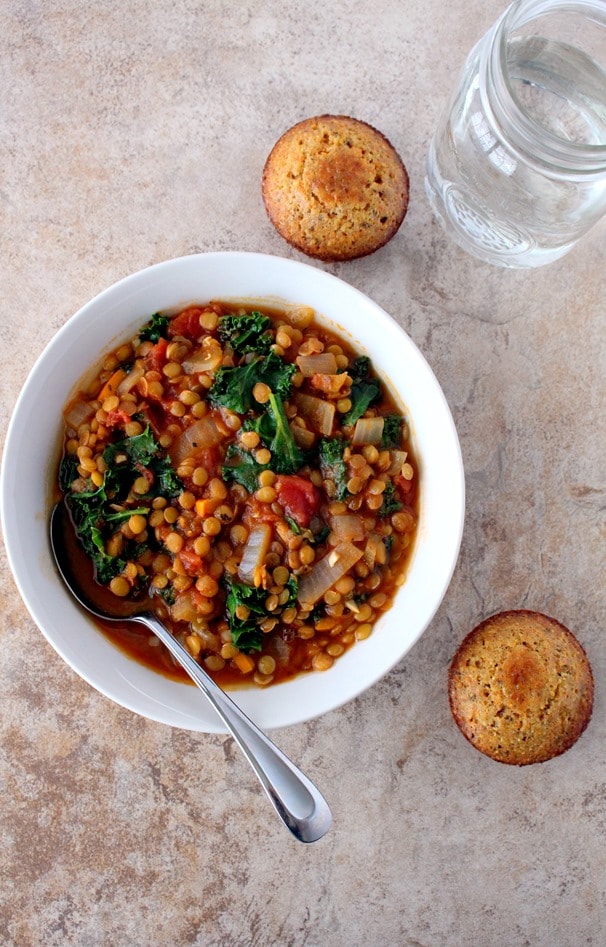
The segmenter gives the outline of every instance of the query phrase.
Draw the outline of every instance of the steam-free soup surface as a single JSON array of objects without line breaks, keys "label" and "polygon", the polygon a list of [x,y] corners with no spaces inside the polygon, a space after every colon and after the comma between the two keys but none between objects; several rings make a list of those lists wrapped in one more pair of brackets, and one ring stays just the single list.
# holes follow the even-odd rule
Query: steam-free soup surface
[{"label": "steam-free soup surface", "polygon": [[[355,353],[345,340],[319,326],[308,306],[283,311],[234,309],[220,302],[210,302],[173,313],[155,313],[132,338],[104,358],[93,380],[65,409],[64,451],[59,475],[83,553],[77,566],[84,580],[102,585],[113,598],[137,598],[158,614],[194,657],[223,685],[250,683],[264,687],[300,673],[326,671],[349,648],[372,633],[373,623],[390,605],[405,573],[417,526],[418,467],[411,449],[408,423],[367,357]],[[158,640],[137,626],[101,625],[103,632],[128,654],[157,671],[182,680],[185,676]]]}]

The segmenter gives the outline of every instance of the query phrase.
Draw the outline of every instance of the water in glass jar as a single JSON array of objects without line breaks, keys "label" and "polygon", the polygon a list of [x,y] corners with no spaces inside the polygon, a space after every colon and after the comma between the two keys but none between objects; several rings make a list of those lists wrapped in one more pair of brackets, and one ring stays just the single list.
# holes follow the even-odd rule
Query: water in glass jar
[{"label": "water in glass jar", "polygon": [[529,117],[561,139],[581,144],[606,145],[606,72],[589,56],[567,43],[536,37],[513,39],[508,49],[508,68],[514,94]]},{"label": "water in glass jar", "polygon": [[[470,54],[462,83],[431,144],[425,188],[434,211],[453,240],[478,257],[501,266],[537,266],[561,257],[606,210],[606,165],[602,174],[572,175],[545,166],[511,144],[507,127],[496,128],[489,110],[490,96],[481,67],[481,43]],[[537,126],[538,139],[555,135],[560,141],[606,147],[606,72],[593,58],[566,42],[534,35],[511,37],[507,49],[508,74],[514,101]]]}]

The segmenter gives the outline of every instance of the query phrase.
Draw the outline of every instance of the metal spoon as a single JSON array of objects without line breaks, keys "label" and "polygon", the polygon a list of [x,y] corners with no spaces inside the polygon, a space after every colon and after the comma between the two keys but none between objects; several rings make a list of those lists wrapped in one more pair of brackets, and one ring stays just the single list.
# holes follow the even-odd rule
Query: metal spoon
[{"label": "metal spoon", "polygon": [[290,760],[243,712],[210,677],[153,613],[135,610],[141,607],[137,602],[129,603],[134,611],[125,613],[123,600],[116,598],[119,607],[113,614],[106,604],[100,606],[91,600],[74,574],[67,549],[73,529],[68,512],[63,502],[54,506],[50,520],[50,539],[52,551],[59,571],[68,588],[82,607],[98,618],[113,621],[132,621],[144,625],[162,641],[210,702],[251,765],[264,790],[283,822],[298,840],[309,843],[318,840],[326,834],[332,823],[332,816],[328,804],[317,788]]}]

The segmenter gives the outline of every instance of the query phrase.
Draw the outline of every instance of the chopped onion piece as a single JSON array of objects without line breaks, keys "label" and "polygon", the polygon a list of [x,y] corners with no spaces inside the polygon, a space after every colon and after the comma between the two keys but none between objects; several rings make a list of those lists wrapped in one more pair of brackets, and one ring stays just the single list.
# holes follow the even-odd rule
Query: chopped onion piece
[{"label": "chopped onion piece", "polygon": [[288,664],[293,648],[292,642],[286,640],[280,636],[276,636],[271,643],[271,656],[273,656],[278,664],[285,668]]},{"label": "chopped onion piece", "polygon": [[332,403],[308,394],[298,392],[293,396],[302,417],[307,421],[321,434],[327,436],[332,433],[335,413],[335,405]]},{"label": "chopped onion piece", "polygon": [[393,450],[391,453],[391,461],[386,473],[396,476],[400,474],[403,466],[407,459],[407,452],[399,450]]},{"label": "chopped onion piece", "polygon": [[371,533],[367,541],[364,553],[364,558],[366,563],[371,571],[374,570],[378,549],[382,542],[381,538],[375,533]]},{"label": "chopped onion piece", "polygon": [[70,406],[64,414],[64,418],[66,425],[70,428],[77,430],[79,426],[91,418],[95,412],[89,403],[80,401],[76,401]]},{"label": "chopped onion piece", "polygon": [[117,389],[117,394],[122,395],[131,391],[132,389],[144,375],[144,366],[140,363],[134,365],[132,369],[120,383]]},{"label": "chopped onion piece", "polygon": [[371,418],[361,418],[356,423],[352,440],[352,445],[373,444],[380,444],[383,434],[384,418],[380,417],[375,417]]},{"label": "chopped onion piece", "polygon": [[255,574],[263,565],[271,540],[271,529],[268,523],[262,523],[253,528],[250,533],[248,539],[244,548],[242,558],[238,570],[239,578],[243,581],[250,584],[254,584]]},{"label": "chopped onion piece", "polygon": [[296,424],[292,424],[290,427],[296,444],[305,450],[310,449],[313,445],[315,440],[315,436],[313,432]]},{"label": "chopped onion piece", "polygon": [[316,563],[309,572],[300,579],[298,589],[298,600],[304,608],[310,608],[342,577],[355,565],[363,555],[362,551],[351,543],[342,543]]},{"label": "chopped onion piece", "polygon": [[341,514],[332,516],[330,521],[332,529],[331,533],[328,538],[330,544],[336,546],[343,542],[346,542],[364,539],[366,534],[363,521],[359,516],[352,514]]},{"label": "chopped onion piece", "polygon": [[221,346],[217,340],[212,337],[208,336],[203,339],[200,349],[190,354],[182,363],[183,367],[188,374],[213,371],[220,366],[223,356],[223,352]]},{"label": "chopped onion piece", "polygon": [[172,462],[178,466],[187,458],[195,455],[199,450],[212,447],[222,442],[224,438],[222,431],[218,428],[216,419],[211,415],[206,415],[189,426],[172,444],[169,451]]},{"label": "chopped onion piece", "polygon": [[337,373],[337,364],[335,355],[329,352],[312,355],[300,356],[296,359],[296,363],[301,373],[306,377],[310,377],[316,374],[324,374],[333,375]]},{"label": "chopped onion piece", "polygon": [[175,621],[186,622],[192,622],[198,617],[198,613],[193,602],[191,592],[186,591],[179,594],[176,599],[170,610],[171,614],[171,618]]}]

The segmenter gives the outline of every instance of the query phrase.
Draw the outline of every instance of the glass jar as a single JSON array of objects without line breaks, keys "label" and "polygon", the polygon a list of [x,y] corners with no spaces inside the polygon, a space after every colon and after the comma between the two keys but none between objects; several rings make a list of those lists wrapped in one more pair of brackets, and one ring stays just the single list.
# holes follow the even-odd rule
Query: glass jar
[{"label": "glass jar", "polygon": [[507,267],[533,267],[557,260],[606,212],[606,0],[516,0],[469,54],[458,85],[430,144],[425,185],[432,208],[448,234],[464,249],[487,262]]}]

